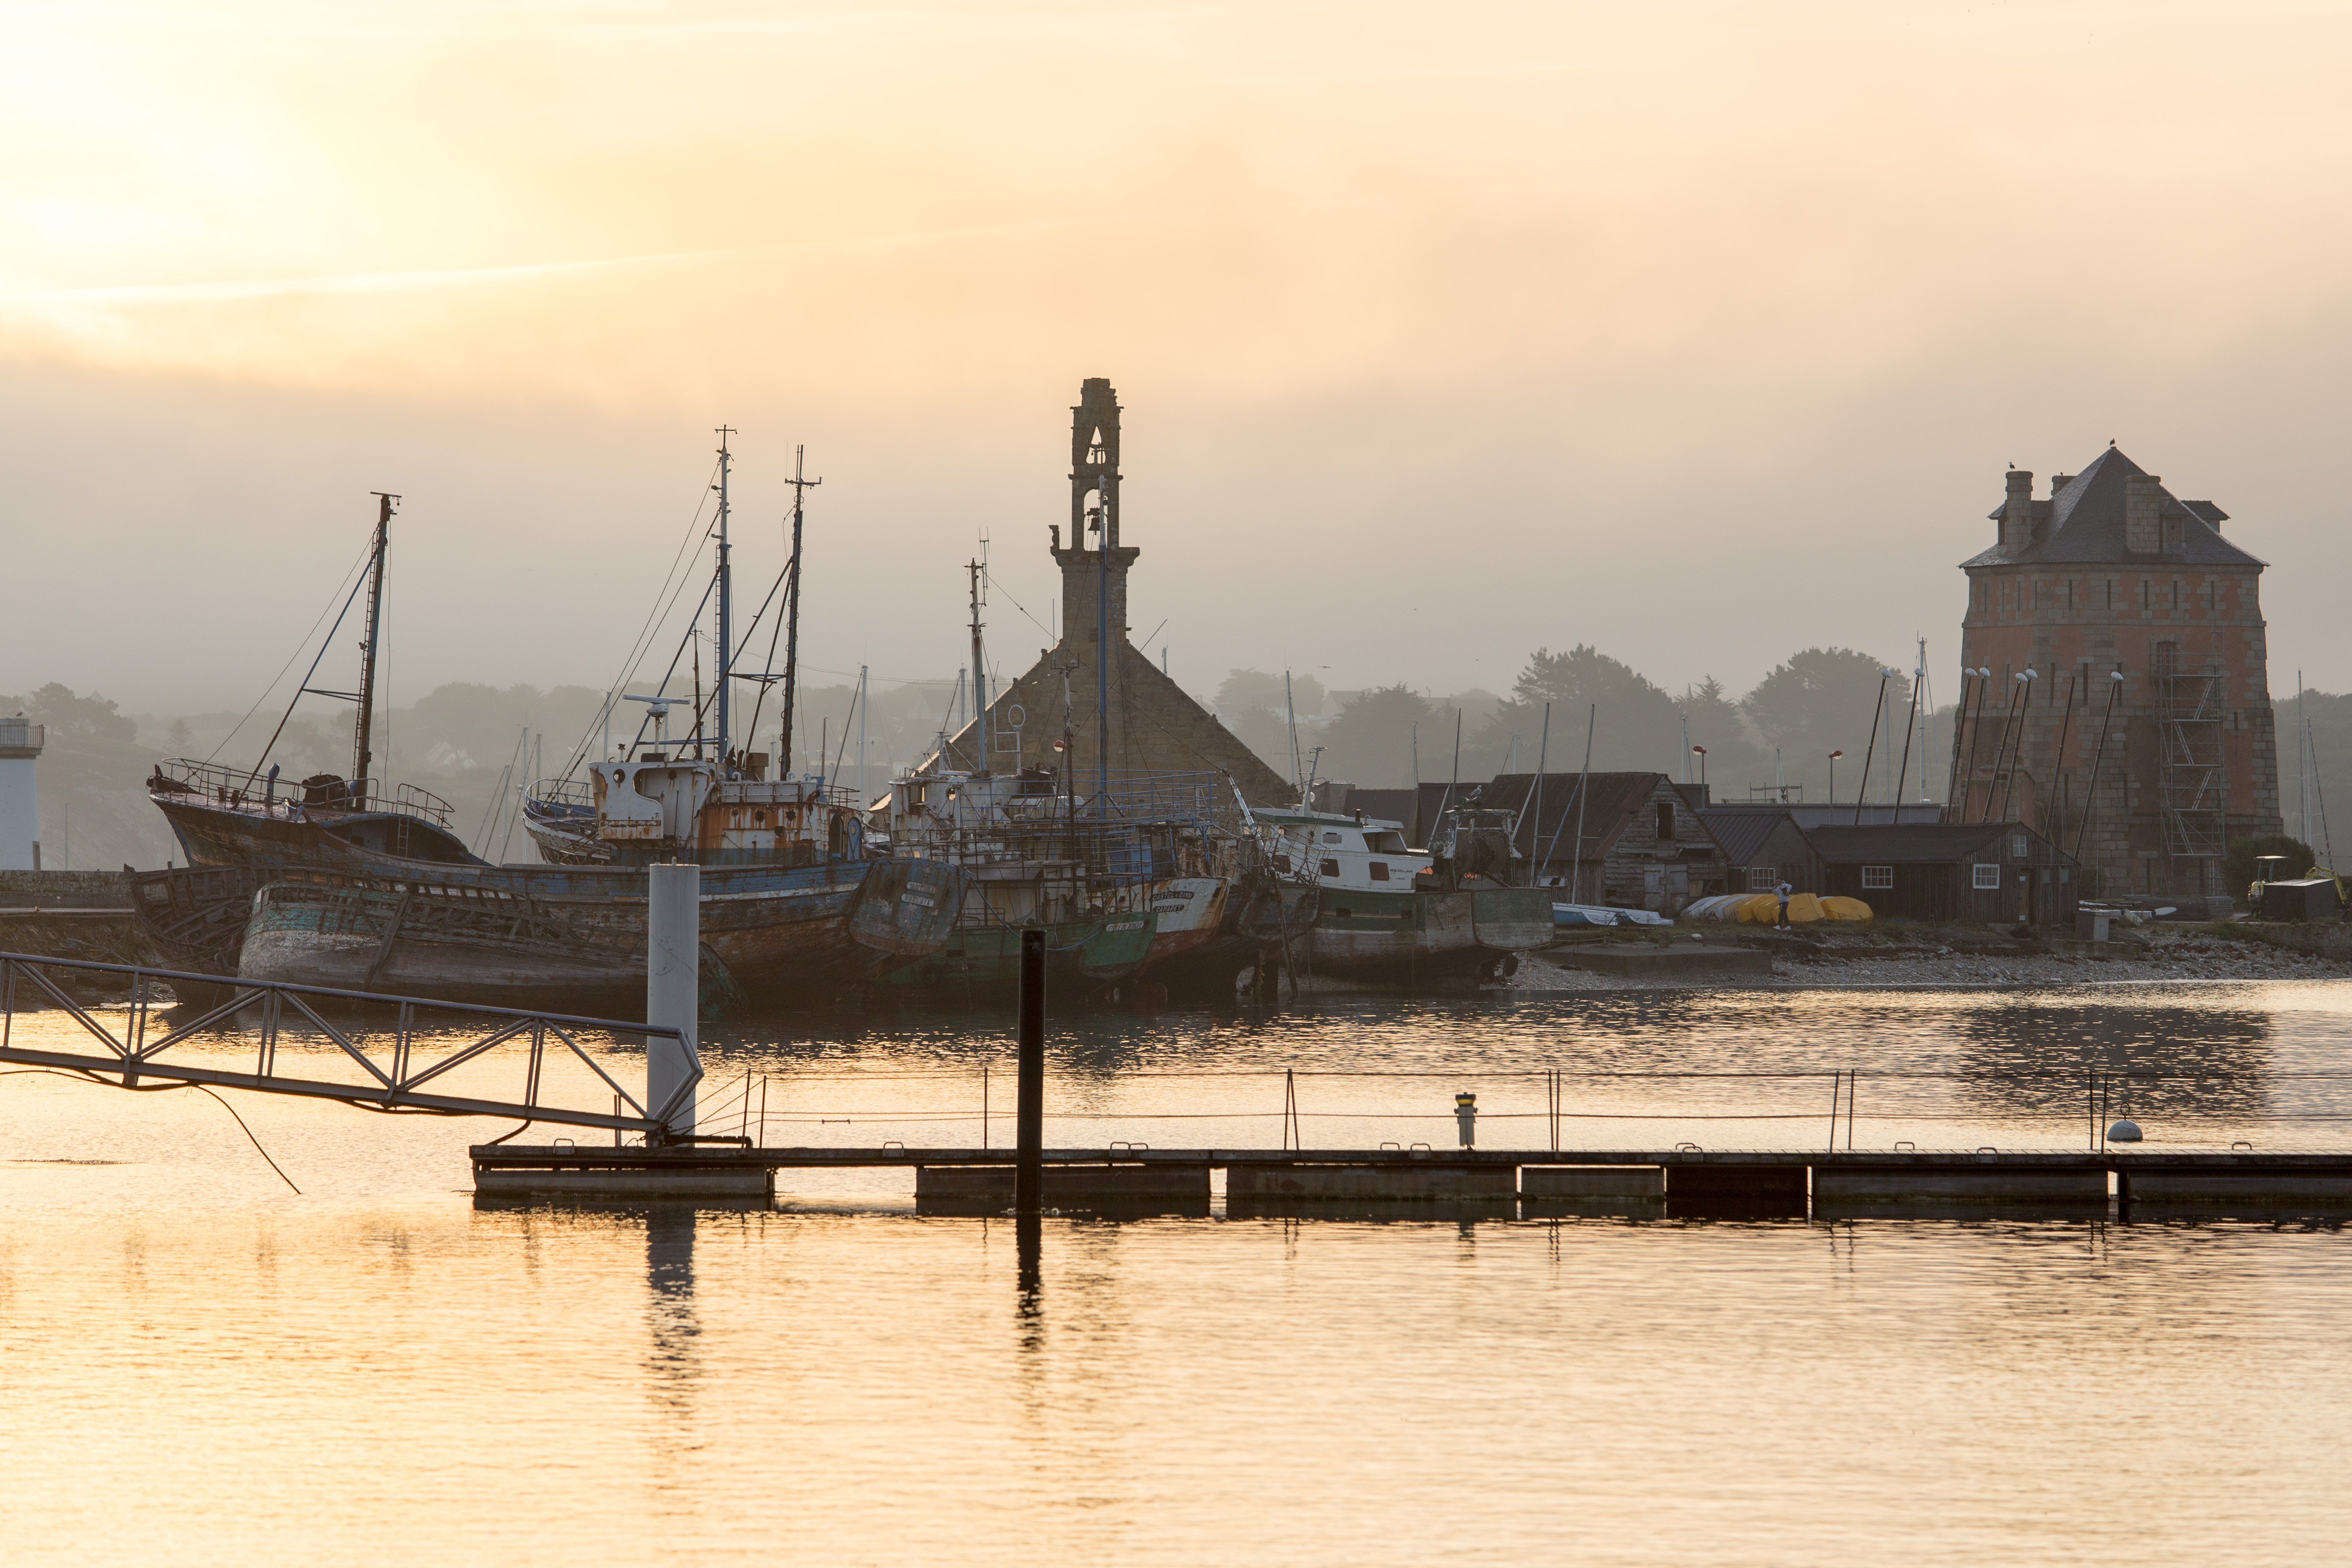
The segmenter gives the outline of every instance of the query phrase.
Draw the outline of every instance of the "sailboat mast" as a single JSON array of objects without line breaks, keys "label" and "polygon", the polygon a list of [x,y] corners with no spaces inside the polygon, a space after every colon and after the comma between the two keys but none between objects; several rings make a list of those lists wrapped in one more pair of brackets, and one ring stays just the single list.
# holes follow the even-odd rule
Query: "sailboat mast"
[{"label": "sailboat mast", "polygon": [[368,600],[366,637],[362,643],[362,663],[355,727],[353,780],[358,782],[362,797],[370,773],[373,702],[381,623],[381,603],[388,541],[388,526],[398,495],[375,491],[380,503],[378,522],[373,544]]},{"label": "sailboat mast", "polygon": [[805,489],[823,483],[821,479],[813,480],[803,478],[803,447],[796,445],[794,477],[791,481],[795,496],[792,520],[789,574],[785,612],[786,656],[782,684],[784,688],[779,767],[775,776],[781,779],[789,773],[792,756],[792,739],[795,714],[797,639],[803,555],[803,500]]},{"label": "sailboat mast", "polygon": [[983,624],[980,617],[982,565],[976,559],[968,563],[971,589],[971,628],[972,668],[973,710],[977,717],[976,726],[978,770],[985,773],[990,765],[987,704],[985,693],[982,633]]},{"label": "sailboat mast", "polygon": [[718,616],[716,661],[716,733],[718,749],[723,761],[729,747],[731,648],[731,571],[729,533],[731,456],[728,446],[732,427],[720,426],[716,433],[720,434],[717,541]]}]

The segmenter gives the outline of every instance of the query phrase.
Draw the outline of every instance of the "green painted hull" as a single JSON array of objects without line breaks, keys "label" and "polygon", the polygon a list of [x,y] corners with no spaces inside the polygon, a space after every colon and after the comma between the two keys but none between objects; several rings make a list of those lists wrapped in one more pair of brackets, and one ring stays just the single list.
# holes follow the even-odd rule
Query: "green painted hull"
[{"label": "green painted hull", "polygon": [[[1018,986],[1021,931],[1006,925],[957,927],[940,950],[885,973],[882,985],[900,994],[932,990],[961,995],[976,989]],[[1047,926],[1049,984],[1076,982],[1090,989],[1116,984],[1133,974],[1149,955],[1157,927],[1157,917],[1146,911]]]}]

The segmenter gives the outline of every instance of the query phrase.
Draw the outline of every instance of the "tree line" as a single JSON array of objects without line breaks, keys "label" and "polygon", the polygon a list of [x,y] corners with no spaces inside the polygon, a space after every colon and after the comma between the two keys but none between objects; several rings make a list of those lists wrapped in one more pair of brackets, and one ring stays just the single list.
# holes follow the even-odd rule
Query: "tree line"
[{"label": "tree line", "polygon": [[[1853,800],[1881,703],[1883,659],[1852,648],[1811,647],[1792,655],[1738,698],[1712,675],[1675,694],[1588,644],[1561,652],[1536,649],[1506,696],[1475,691],[1437,698],[1402,683],[1353,693],[1325,712],[1322,689],[1311,682],[1315,712],[1298,724],[1302,773],[1312,756],[1314,775],[1378,788],[1453,777],[1458,726],[1460,777],[1480,780],[1508,770],[1572,772],[1583,765],[1588,721],[1595,771],[1654,770],[1682,778],[1686,746],[1705,748],[1704,773],[1717,799],[1735,799],[1783,781],[1808,801],[1828,800],[1833,751],[1837,797]],[[1290,773],[1290,721],[1266,699],[1279,693],[1282,677],[1235,669],[1217,694],[1220,718],[1280,773]],[[1885,680],[1876,758],[1871,768],[1872,799],[1883,799],[1902,753],[1910,701],[1911,678],[1900,672]],[[1933,724],[1937,769],[1948,763],[1948,709]],[[1922,755],[1915,742],[1903,798],[1918,798]],[[1940,798],[1946,781],[1933,775],[1928,793]],[[1703,764],[1693,755],[1689,776],[1699,778]]]}]

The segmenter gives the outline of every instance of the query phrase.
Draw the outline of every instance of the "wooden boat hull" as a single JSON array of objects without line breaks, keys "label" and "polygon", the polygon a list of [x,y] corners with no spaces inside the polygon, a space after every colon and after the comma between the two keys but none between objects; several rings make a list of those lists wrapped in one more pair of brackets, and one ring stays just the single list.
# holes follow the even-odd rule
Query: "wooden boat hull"
[{"label": "wooden boat hull", "polygon": [[1314,973],[1385,984],[1458,984],[1500,971],[1513,956],[1546,946],[1554,937],[1549,895],[1542,889],[1501,887],[1488,889],[1402,892],[1329,891],[1323,896],[1312,931],[1310,962]]},{"label": "wooden boat hull", "polygon": [[[601,868],[431,868],[428,876],[373,877],[313,868],[226,868],[145,874],[134,896],[143,921],[170,958],[209,972],[333,985],[362,985],[347,973],[352,943],[383,942],[392,903],[408,895],[413,920],[403,919],[371,988],[427,996],[530,1005],[593,990],[633,1008],[642,1006],[646,873]],[[794,868],[706,868],[700,910],[703,949],[734,992],[753,1004],[811,1006],[838,1000],[872,983],[885,968],[945,946],[963,894],[963,873],[943,863],[872,860]],[[267,919],[253,906],[255,889],[274,879],[279,883],[367,895],[346,917],[296,918],[300,899]],[[492,922],[435,918],[470,905],[498,910],[509,927],[520,919],[531,933],[521,946]],[[450,869],[476,872],[454,881],[440,874]]]}]

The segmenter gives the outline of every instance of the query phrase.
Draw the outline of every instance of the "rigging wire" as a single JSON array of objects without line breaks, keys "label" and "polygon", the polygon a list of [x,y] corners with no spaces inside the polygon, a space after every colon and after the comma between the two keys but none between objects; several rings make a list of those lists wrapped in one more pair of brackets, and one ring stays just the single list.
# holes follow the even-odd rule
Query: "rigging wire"
[{"label": "rigging wire", "polygon": [[[607,701],[617,696],[635,677],[638,664],[657,624],[667,616],[667,607],[662,601],[697,538],[703,510],[709,505],[719,465],[715,458],[675,557],[654,597],[655,605],[631,644]],[[596,727],[593,724],[583,732],[569,754],[562,778],[569,778],[584,757],[587,744]]]},{"label": "rigging wire", "polygon": [[362,569],[372,552],[372,544],[362,551],[329,596],[320,615],[300,640],[285,663],[247,712],[205,759],[207,763],[216,758],[267,700],[304,647],[334,606],[337,595],[342,594],[352,574]]},{"label": "rigging wire", "polygon": [[353,583],[342,609],[338,615],[311,665],[297,689],[269,741],[266,743],[248,775],[248,788],[253,778],[257,776],[292,714],[300,696],[308,691],[308,685],[327,651],[364,581],[363,576],[361,581]]}]

